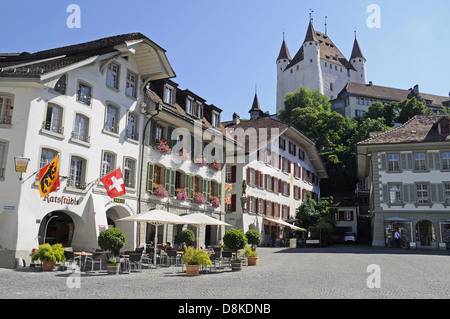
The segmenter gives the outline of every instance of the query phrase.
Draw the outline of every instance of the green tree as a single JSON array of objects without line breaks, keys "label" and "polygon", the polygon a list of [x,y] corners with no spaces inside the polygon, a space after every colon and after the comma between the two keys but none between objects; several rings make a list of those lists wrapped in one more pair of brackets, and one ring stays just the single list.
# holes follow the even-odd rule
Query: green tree
[{"label": "green tree", "polygon": [[432,110],[427,107],[425,102],[417,100],[414,96],[412,99],[405,100],[397,103],[397,106],[396,106],[398,114],[396,118],[396,122],[403,124],[412,118],[417,115],[428,115],[433,113]]},{"label": "green tree", "polygon": [[364,112],[363,118],[364,120],[369,119],[378,120],[383,119],[383,123],[387,126],[391,127],[394,126],[396,118],[397,103],[393,102],[391,103],[383,104],[379,102],[376,102],[369,106],[368,111]]}]

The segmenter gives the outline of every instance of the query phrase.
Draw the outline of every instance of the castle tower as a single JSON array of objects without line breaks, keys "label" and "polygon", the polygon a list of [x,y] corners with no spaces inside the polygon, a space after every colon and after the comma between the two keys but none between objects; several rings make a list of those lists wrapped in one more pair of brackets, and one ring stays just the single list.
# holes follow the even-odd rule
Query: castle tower
[{"label": "castle tower", "polygon": [[259,102],[257,95],[257,93],[255,93],[254,101],[253,102],[252,107],[249,111],[250,115],[250,120],[256,119],[261,117],[262,116],[264,112],[262,111],[260,107]]},{"label": "castle tower", "polygon": [[310,21],[303,45],[303,59],[304,63],[303,70],[303,86],[309,89],[314,90],[319,90],[322,94],[324,93],[323,86],[323,80],[321,67],[320,62],[321,57],[320,52],[320,42],[317,37],[313,26],[312,21]]},{"label": "castle tower", "polygon": [[[292,59],[286,44],[284,34],[283,32],[283,40],[279,55],[276,61],[277,73],[277,114],[284,106],[284,99],[285,95],[284,92],[285,78],[286,76],[284,72],[286,68],[290,63]],[[279,109],[280,105],[283,106]]]},{"label": "castle tower", "polygon": [[355,69],[356,70],[356,74],[354,79],[351,79],[352,81],[365,84],[366,82],[366,60],[361,50],[358,42],[355,35],[355,39],[352,51],[351,57],[349,62],[350,62]]}]

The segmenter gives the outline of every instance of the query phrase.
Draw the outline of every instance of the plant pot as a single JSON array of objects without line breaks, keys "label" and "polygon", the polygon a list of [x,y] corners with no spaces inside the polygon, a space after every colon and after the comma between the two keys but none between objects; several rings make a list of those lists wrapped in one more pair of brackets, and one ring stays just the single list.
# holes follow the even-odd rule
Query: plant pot
[{"label": "plant pot", "polygon": [[50,271],[55,269],[56,262],[52,261],[44,261],[43,264],[43,270],[46,271]]},{"label": "plant pot", "polygon": [[200,265],[186,265],[186,274],[189,276],[195,276],[199,275],[199,271]]},{"label": "plant pot", "polygon": [[258,257],[250,257],[246,258],[248,259],[248,266],[257,266],[258,264]]},{"label": "plant pot", "polygon": [[232,271],[240,271],[242,268],[242,261],[238,260],[235,260],[231,262],[231,265]]},{"label": "plant pot", "polygon": [[113,263],[108,263],[107,266],[107,273],[110,274],[115,275],[119,274],[120,268],[120,263],[112,264]]}]

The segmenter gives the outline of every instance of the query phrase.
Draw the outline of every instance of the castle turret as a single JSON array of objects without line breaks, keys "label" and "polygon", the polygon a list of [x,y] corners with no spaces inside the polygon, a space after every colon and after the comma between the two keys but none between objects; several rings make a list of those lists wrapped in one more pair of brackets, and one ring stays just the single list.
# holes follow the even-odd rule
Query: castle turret
[{"label": "castle turret", "polygon": [[284,72],[286,68],[290,63],[292,59],[286,44],[284,34],[283,32],[283,40],[279,55],[276,61],[277,73],[277,114],[281,108],[284,107],[284,87],[286,79],[285,78],[286,76]]},{"label": "castle turret", "polygon": [[323,95],[323,83],[322,72],[320,64],[320,43],[317,37],[313,26],[312,21],[310,21],[303,45],[303,55],[304,67],[303,71],[304,87],[314,90],[319,90]]},{"label": "castle turret", "polygon": [[260,107],[259,102],[257,95],[257,93],[255,93],[254,101],[253,102],[252,107],[249,111],[251,120],[259,118],[263,115],[264,112],[262,111]]},{"label": "castle turret", "polygon": [[355,38],[355,39],[351,56],[350,61],[350,62],[355,69],[356,71],[356,78],[351,80],[355,81],[354,82],[366,84],[366,60],[362,52],[356,37]]}]

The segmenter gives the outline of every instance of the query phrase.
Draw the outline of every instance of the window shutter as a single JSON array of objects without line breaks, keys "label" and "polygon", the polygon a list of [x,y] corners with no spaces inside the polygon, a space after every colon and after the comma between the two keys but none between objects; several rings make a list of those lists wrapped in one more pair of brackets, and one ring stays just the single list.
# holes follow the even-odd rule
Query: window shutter
[{"label": "window shutter", "polygon": [[172,134],[174,130],[174,128],[172,127],[168,127],[167,134],[167,140],[169,144],[169,147],[172,149],[177,142],[176,140],[172,140]]},{"label": "window shutter", "polygon": [[274,192],[275,190],[275,177],[272,176],[271,178],[272,180],[271,187],[271,191]]},{"label": "window shutter", "polygon": [[410,199],[409,188],[408,190],[408,185],[404,185],[406,184],[402,185],[403,191],[402,198],[403,196],[403,202],[406,203],[411,201]]},{"label": "window shutter", "polygon": [[266,217],[267,215],[267,200],[265,200],[263,201],[264,205],[264,209],[263,207],[264,211],[263,213]]},{"label": "window shutter", "polygon": [[149,162],[148,164],[147,173],[147,192],[151,192],[153,191],[153,187],[154,171],[154,164],[153,164]]},{"label": "window shutter", "polygon": [[435,169],[440,170],[442,169],[441,163],[440,159],[441,161],[441,153],[434,153],[435,161]]},{"label": "window shutter", "polygon": [[250,171],[250,167],[248,167],[247,170],[247,184],[250,185],[251,185]]},{"label": "window shutter", "polygon": [[269,176],[266,174],[265,173],[264,178],[265,182],[264,187],[267,191],[268,186],[267,188],[268,184],[268,178],[270,178],[270,176]]},{"label": "window shutter", "polygon": [[441,184],[432,184],[430,185],[431,191],[431,202],[434,203],[438,203],[440,202],[439,195],[439,185],[443,185]]},{"label": "window shutter", "polygon": [[231,169],[231,183],[236,183],[236,166],[232,166]]},{"label": "window shutter", "polygon": [[203,179],[203,186],[202,190],[204,195],[207,202],[210,202],[210,191],[211,181],[207,179]]},{"label": "window shutter", "polygon": [[236,194],[233,194],[231,197],[231,210],[232,212],[236,212]]},{"label": "window shutter", "polygon": [[416,185],[414,184],[410,184],[412,185],[408,185],[410,196],[410,202],[415,202],[416,200]]},{"label": "window shutter", "polygon": [[218,193],[217,195],[221,204],[222,200],[222,183],[220,183],[217,185],[217,189]]},{"label": "window shutter", "polygon": [[157,123],[156,121],[152,119],[151,121],[149,141],[149,146],[155,146],[156,144],[156,139]]},{"label": "window shutter", "polygon": [[427,153],[428,155],[428,169],[430,169],[430,170],[435,168],[434,163],[435,165],[434,160],[434,153]]},{"label": "window shutter", "polygon": [[247,198],[247,207],[246,207],[247,209],[247,213],[251,212],[250,209],[250,204],[251,198],[249,195]]},{"label": "window shutter", "polygon": [[288,160],[288,170],[287,168],[288,173],[291,173],[291,162],[292,161]]},{"label": "window shutter", "polygon": [[387,169],[387,158],[386,154],[381,154],[381,169],[382,171],[386,171]]},{"label": "window shutter", "polygon": [[255,213],[258,214],[259,214],[259,198],[255,198]]},{"label": "window shutter", "polygon": [[389,194],[388,185],[382,185],[383,195],[383,202],[385,203],[389,203]]},{"label": "window shutter", "polygon": [[168,192],[170,196],[170,191],[171,175],[171,171],[173,171],[169,168],[164,168],[164,187]]},{"label": "window shutter", "polygon": [[414,169],[413,160],[413,155],[411,153],[407,153],[409,154],[406,154],[407,162],[407,168],[408,170],[412,170]]},{"label": "window shutter", "polygon": [[276,216],[275,215],[275,203],[273,202],[269,203],[271,204],[271,209],[272,217]]},{"label": "window shutter", "polygon": [[189,199],[193,200],[194,190],[194,176],[189,174],[188,177],[188,184],[187,191]]}]

